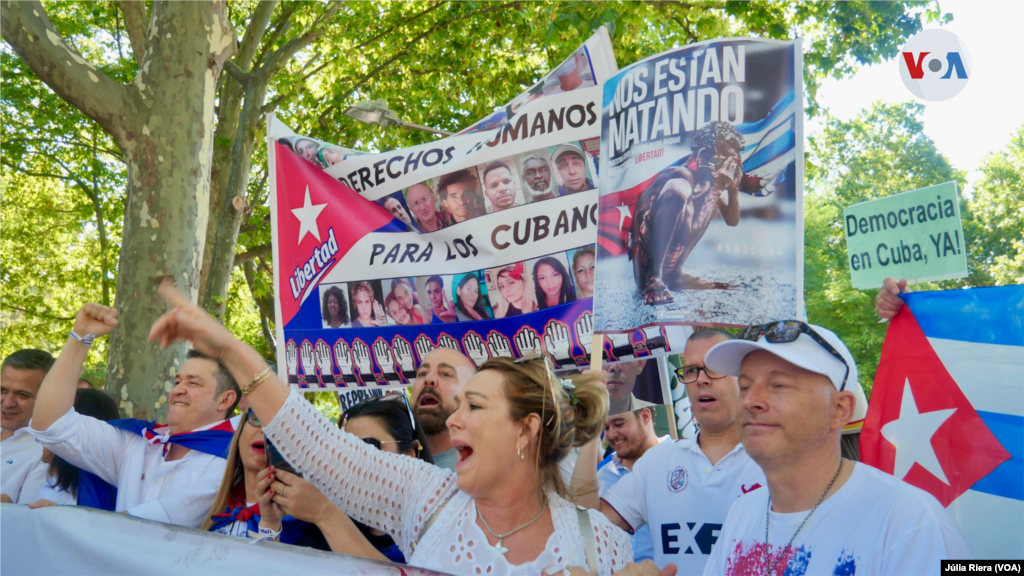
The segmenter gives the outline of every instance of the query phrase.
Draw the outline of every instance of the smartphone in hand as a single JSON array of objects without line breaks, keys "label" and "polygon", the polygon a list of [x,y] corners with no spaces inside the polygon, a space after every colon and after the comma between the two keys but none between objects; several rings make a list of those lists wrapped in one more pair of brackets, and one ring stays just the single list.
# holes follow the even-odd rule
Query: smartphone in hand
[{"label": "smartphone in hand", "polygon": [[269,439],[265,438],[265,446],[269,465],[275,467],[276,469],[283,470],[301,477],[304,476],[296,470],[283,456],[277,448],[271,443]]}]

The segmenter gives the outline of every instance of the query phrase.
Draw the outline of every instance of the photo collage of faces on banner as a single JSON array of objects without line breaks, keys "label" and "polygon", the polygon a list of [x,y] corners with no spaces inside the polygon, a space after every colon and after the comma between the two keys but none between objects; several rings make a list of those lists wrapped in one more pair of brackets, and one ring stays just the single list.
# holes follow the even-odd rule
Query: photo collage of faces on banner
[{"label": "photo collage of faces on banner", "polygon": [[503,158],[460,170],[413,185],[375,201],[410,229],[423,233],[434,232],[485,215],[532,203],[594,189],[596,178],[596,154],[599,148],[599,139],[561,144]]}]

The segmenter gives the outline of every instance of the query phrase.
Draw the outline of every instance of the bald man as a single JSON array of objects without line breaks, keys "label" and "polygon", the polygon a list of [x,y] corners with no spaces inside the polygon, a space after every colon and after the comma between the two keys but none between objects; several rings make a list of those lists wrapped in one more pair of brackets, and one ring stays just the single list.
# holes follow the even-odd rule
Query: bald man
[{"label": "bald man", "polygon": [[455,396],[476,372],[475,364],[468,358],[455,350],[439,347],[427,354],[418,368],[412,391],[413,410],[423,431],[435,465],[454,471],[458,458],[457,451],[452,447],[446,421],[455,410]]}]

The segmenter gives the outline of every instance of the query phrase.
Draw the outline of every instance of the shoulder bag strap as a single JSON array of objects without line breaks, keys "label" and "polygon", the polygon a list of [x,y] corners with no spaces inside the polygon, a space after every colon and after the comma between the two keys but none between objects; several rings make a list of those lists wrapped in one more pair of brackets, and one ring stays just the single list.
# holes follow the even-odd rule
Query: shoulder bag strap
[{"label": "shoulder bag strap", "polygon": [[585,544],[585,552],[587,567],[591,574],[598,575],[598,567],[596,555],[596,538],[589,515],[588,510],[580,506],[576,506],[581,534]]}]

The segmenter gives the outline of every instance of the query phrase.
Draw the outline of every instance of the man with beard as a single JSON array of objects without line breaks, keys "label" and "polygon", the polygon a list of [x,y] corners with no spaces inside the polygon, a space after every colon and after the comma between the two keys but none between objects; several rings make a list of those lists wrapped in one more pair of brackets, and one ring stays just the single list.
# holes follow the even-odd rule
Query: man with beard
[{"label": "man with beard", "polygon": [[655,564],[662,569],[671,563],[677,565],[680,574],[701,574],[732,504],[739,496],[764,486],[766,482],[762,469],[745,453],[736,425],[736,415],[740,394],[737,378],[710,371],[704,364],[704,356],[714,345],[732,339],[729,333],[713,328],[696,331],[687,341],[683,354],[683,367],[676,372],[684,383],[700,430],[696,438],[661,443],[647,451],[629,473],[601,495],[600,509],[614,524],[631,533],[649,524]]},{"label": "man with beard", "polygon": [[418,369],[412,390],[413,410],[422,428],[435,465],[454,471],[458,458],[458,453],[451,445],[450,438],[446,422],[448,418],[455,410],[454,400],[456,395],[475,373],[476,369],[472,361],[457,351],[447,348],[439,347],[427,354],[423,359]]},{"label": "man with beard", "polygon": [[534,202],[551,199],[557,196],[556,191],[552,184],[552,174],[549,162],[538,154],[531,154],[522,160],[522,178],[526,185],[526,191],[530,198],[529,202]]},{"label": "man with beard", "polygon": [[491,202],[491,213],[508,209],[515,205],[516,191],[511,169],[505,162],[499,160],[491,163],[484,169],[485,194]]},{"label": "man with beard", "polygon": [[438,188],[442,201],[447,209],[445,226],[451,226],[479,216],[484,215],[483,208],[478,202],[477,179],[467,170],[461,170],[444,176],[439,181]]},{"label": "man with beard", "polygon": [[[675,299],[669,290],[698,289],[729,289],[730,285],[691,277],[682,272],[684,263],[706,231],[716,211],[720,211],[726,225],[733,227],[738,225],[740,218],[738,195],[743,176],[743,163],[740,155],[744,147],[743,138],[729,122],[713,121],[697,130],[692,141],[692,154],[685,166],[672,166],[663,170],[637,199],[633,212],[634,216],[629,257],[633,260],[635,280],[643,302],[649,305],[667,304]],[[727,201],[721,196],[727,192]]]},{"label": "man with beard", "polygon": [[389,197],[383,204],[384,209],[388,211],[393,216],[403,222],[407,227],[412,228],[412,224],[410,216],[397,198]]},{"label": "man with beard", "polygon": [[[653,408],[648,407],[637,410],[614,415],[607,418],[605,429],[605,436],[614,452],[599,465],[597,475],[599,493],[603,496],[605,492],[621,479],[632,472],[635,463],[650,449],[671,437],[658,438],[654,431]],[[649,528],[645,525],[630,536],[634,555],[633,562],[641,562],[654,557]]]},{"label": "man with beard", "polygon": [[563,144],[556,149],[553,155],[553,160],[557,168],[567,194],[571,194],[595,188],[592,181],[587,178],[587,171],[584,153],[580,148],[571,144]]}]

